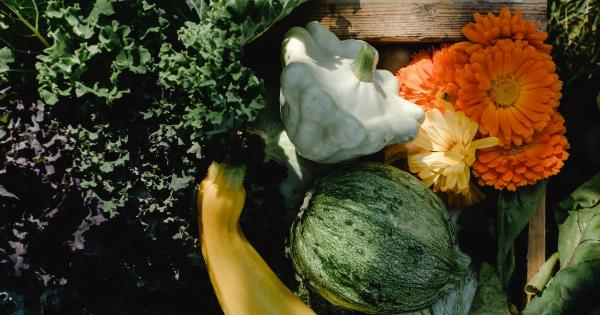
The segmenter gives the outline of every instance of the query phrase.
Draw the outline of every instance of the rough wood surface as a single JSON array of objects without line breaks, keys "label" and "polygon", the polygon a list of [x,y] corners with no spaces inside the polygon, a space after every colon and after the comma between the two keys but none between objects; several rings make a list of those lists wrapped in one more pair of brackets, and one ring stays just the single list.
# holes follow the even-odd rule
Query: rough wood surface
[{"label": "rough wood surface", "polygon": [[485,13],[491,11],[497,14],[502,7],[507,6],[513,10],[517,8],[521,9],[525,17],[531,20],[540,21],[545,28],[547,11],[547,1],[543,0],[502,1],[487,0],[483,1],[447,0],[424,0],[420,1],[394,0],[313,0],[305,4],[298,9],[288,18],[271,32],[270,36],[282,36],[284,31],[294,25],[303,26],[307,21],[316,20],[328,27],[341,38],[358,38],[375,43],[425,43],[462,40],[461,27],[472,20],[472,13],[477,12]]},{"label": "rough wood surface", "polygon": [[[545,205],[546,193],[544,190],[544,195],[541,202],[533,215],[529,220],[528,235],[527,269],[527,280],[530,280],[544,263],[546,259],[546,209]],[[527,303],[531,297],[529,296],[526,299]]]}]

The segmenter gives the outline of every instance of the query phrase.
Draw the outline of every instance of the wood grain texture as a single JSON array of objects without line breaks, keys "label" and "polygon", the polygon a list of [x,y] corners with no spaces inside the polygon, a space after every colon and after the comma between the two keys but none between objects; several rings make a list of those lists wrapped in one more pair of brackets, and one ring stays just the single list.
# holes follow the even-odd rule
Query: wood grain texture
[{"label": "wood grain texture", "polygon": [[[546,208],[545,204],[546,194],[545,190],[543,197],[535,212],[529,221],[528,234],[527,270],[527,280],[529,281],[537,272],[546,260]],[[526,296],[526,302],[529,302],[531,296]]]},{"label": "wood grain texture", "polygon": [[486,13],[491,11],[497,14],[502,7],[507,6],[513,10],[519,7],[527,19],[541,22],[545,29],[547,10],[547,0],[497,1],[491,0],[479,1],[423,0],[419,1],[393,0],[313,0],[294,11],[291,16],[281,23],[268,36],[280,37],[291,26],[303,26],[307,21],[315,20],[319,21],[330,29],[341,38],[356,38],[375,43],[416,43],[449,42],[463,40],[461,29],[465,24],[473,20],[472,15],[476,12]]}]

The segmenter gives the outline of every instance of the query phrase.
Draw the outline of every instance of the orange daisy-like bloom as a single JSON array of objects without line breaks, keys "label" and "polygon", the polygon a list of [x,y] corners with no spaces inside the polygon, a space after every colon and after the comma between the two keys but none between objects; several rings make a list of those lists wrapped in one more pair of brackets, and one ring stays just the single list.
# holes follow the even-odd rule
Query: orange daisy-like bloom
[{"label": "orange daisy-like bloom", "polygon": [[420,106],[426,110],[436,108],[443,112],[448,103],[453,104],[458,93],[458,87],[455,81],[455,73],[457,69],[461,67],[468,61],[468,57],[464,52],[456,50],[451,47],[445,47],[438,51],[434,51],[432,55],[427,52],[422,52],[416,55],[410,65],[401,69],[396,73],[399,83],[399,95],[404,98]]},{"label": "orange daisy-like bloom", "polygon": [[479,123],[479,130],[481,134],[486,135],[497,136],[504,145],[512,142],[517,145],[530,141],[535,131],[539,131],[546,126],[559,102],[562,84],[555,72],[555,65],[549,55],[541,52],[523,41],[499,40],[494,45],[479,49],[471,54],[469,62],[456,75],[460,87],[456,104],[457,110],[462,111],[473,120]]},{"label": "orange daisy-like bloom", "polygon": [[535,183],[539,180],[547,178],[558,173],[568,156],[566,151],[570,146],[564,134],[566,130],[564,118],[556,111],[549,123],[542,131],[535,133],[531,142],[516,146],[507,145],[503,147],[499,146],[480,150],[476,160],[472,167],[474,175],[479,178],[479,185],[490,185],[500,190],[507,189],[514,192],[518,187]]},{"label": "orange daisy-like bloom", "polygon": [[485,17],[478,13],[474,14],[475,23],[470,23],[463,27],[462,32],[472,42],[484,45],[493,45],[499,39],[505,38],[525,41],[536,48],[544,52],[550,52],[552,46],[543,43],[548,37],[547,32],[538,32],[541,26],[540,22],[532,23],[523,19],[521,10],[517,9],[512,16],[509,9],[505,7],[500,12],[499,17],[490,12]]},{"label": "orange daisy-like bloom", "polygon": [[398,70],[396,76],[399,82],[399,95],[407,100],[412,102],[420,106],[425,110],[438,107],[436,103],[434,92],[434,87],[431,83],[431,79],[433,71],[433,64],[430,56],[419,54],[419,58],[413,57],[413,61],[409,65]]},{"label": "orange daisy-like bloom", "polygon": [[464,52],[457,49],[453,46],[445,47],[433,55],[433,62],[432,81],[443,94],[443,98],[453,104],[456,100],[458,93],[458,86],[456,83],[456,73],[458,69],[462,69],[469,60],[468,55]]}]

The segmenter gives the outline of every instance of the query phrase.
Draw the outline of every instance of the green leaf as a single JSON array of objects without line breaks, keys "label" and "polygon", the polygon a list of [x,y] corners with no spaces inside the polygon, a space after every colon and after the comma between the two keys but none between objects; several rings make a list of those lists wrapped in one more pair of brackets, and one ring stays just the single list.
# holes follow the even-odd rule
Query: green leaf
[{"label": "green leaf", "polygon": [[7,47],[4,47],[0,49],[0,73],[8,72],[9,68],[8,64],[14,62],[14,57],[11,50]]},{"label": "green leaf", "polygon": [[195,11],[201,21],[203,19],[206,13],[208,7],[204,0],[186,0],[186,3],[191,10]]},{"label": "green leaf", "polygon": [[581,208],[592,208],[600,202],[600,172],[579,187],[567,198],[559,203],[555,211],[556,220],[559,224],[566,220],[569,211],[575,211]]},{"label": "green leaf", "polygon": [[559,253],[554,253],[539,269],[536,273],[527,283],[524,288],[525,293],[530,294],[540,295],[549,281],[550,281],[553,275],[554,267],[555,267],[559,257]]},{"label": "green leaf", "polygon": [[7,15],[1,11],[0,12],[0,30],[5,30],[9,28],[8,19]]},{"label": "green leaf", "polygon": [[525,227],[545,195],[546,181],[541,181],[534,185],[522,187],[515,192],[502,192],[499,197],[498,204],[498,242],[497,265],[500,278],[504,286],[507,288],[514,269],[515,262],[514,251],[514,242],[518,235]]},{"label": "green leaf", "polygon": [[194,177],[192,176],[183,176],[179,177],[174,174],[171,178],[171,183],[170,181],[169,188],[170,188],[174,191],[176,191],[190,187],[190,185],[194,179]]},{"label": "green leaf", "polygon": [[37,21],[36,21],[39,17],[39,12],[37,4],[35,0],[4,0],[3,3],[4,7],[9,10],[9,13],[18,14],[26,21],[31,23],[31,24],[35,25]]},{"label": "green leaf", "polygon": [[7,47],[4,47],[0,49],[0,84],[3,84],[7,79],[6,74],[10,69],[9,64],[13,62],[14,62],[14,57],[11,50]]},{"label": "green leaf", "polygon": [[483,263],[480,270],[478,278],[478,285],[477,292],[473,301],[469,315],[510,315],[508,300],[507,295],[493,267],[487,263]]},{"label": "green leaf", "polygon": [[[0,10],[3,14],[24,27],[46,47],[49,47],[50,45],[40,30],[40,22],[41,10],[46,1],[30,0],[4,0],[0,6]],[[6,22],[2,23],[6,25]]]},{"label": "green leaf", "polygon": [[251,42],[257,38],[265,32],[277,22],[284,18],[286,16],[295,8],[308,0],[284,0],[280,1],[283,7],[278,11],[280,12],[275,11],[273,16],[266,17],[262,20],[267,22],[258,23],[257,28],[252,34],[248,36],[250,39],[244,42]]},{"label": "green leaf", "polygon": [[[59,102],[80,98],[79,102],[88,100],[100,106],[113,103],[131,94],[134,89],[138,92],[136,97],[154,93],[156,89],[146,86],[155,84],[149,72],[153,70],[154,60],[158,55],[159,43],[166,39],[166,35],[162,32],[162,27],[168,23],[164,21],[165,11],[154,5],[150,5],[146,0],[97,0],[84,6],[77,4],[66,6],[60,0],[50,0],[44,17],[55,44],[38,57],[39,61],[36,65],[39,94],[47,104],[53,105]],[[138,12],[135,18],[126,12]]]},{"label": "green leaf", "polygon": [[572,266],[588,260],[596,259],[600,259],[600,204],[592,208],[584,208],[577,211],[572,211],[564,223],[559,226],[559,230],[558,247],[560,255],[561,268]]},{"label": "green leaf", "polygon": [[525,315],[551,315],[574,314],[598,314],[600,311],[600,305],[598,302],[598,292],[600,292],[600,260],[596,259],[583,262],[577,265],[561,269],[551,281],[543,292],[542,296],[533,299],[527,306],[522,314]]}]

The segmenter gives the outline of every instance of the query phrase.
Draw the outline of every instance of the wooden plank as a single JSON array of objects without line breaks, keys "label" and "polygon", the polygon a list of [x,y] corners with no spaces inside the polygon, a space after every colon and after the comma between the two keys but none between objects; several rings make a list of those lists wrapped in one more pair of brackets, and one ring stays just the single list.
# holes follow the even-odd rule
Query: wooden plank
[{"label": "wooden plank", "polygon": [[[528,234],[527,270],[527,280],[529,281],[544,263],[546,259],[546,206],[545,208],[546,191],[544,191],[543,198],[535,212],[529,221]],[[526,302],[529,302],[531,296],[526,296]]]},{"label": "wooden plank", "polygon": [[542,22],[544,28],[546,24],[547,1],[541,0],[501,1],[487,0],[483,1],[447,0],[424,0],[420,1],[412,0],[313,0],[293,12],[291,16],[281,23],[275,29],[269,36],[281,37],[286,29],[294,25],[302,26],[307,22],[313,20],[319,21],[330,29],[341,38],[357,38],[376,43],[427,43],[447,41],[458,41],[464,39],[460,30],[467,23],[473,20],[472,16],[474,12],[480,12],[484,14],[491,11],[497,14],[502,7],[507,6],[513,10],[519,7],[527,19]]}]

